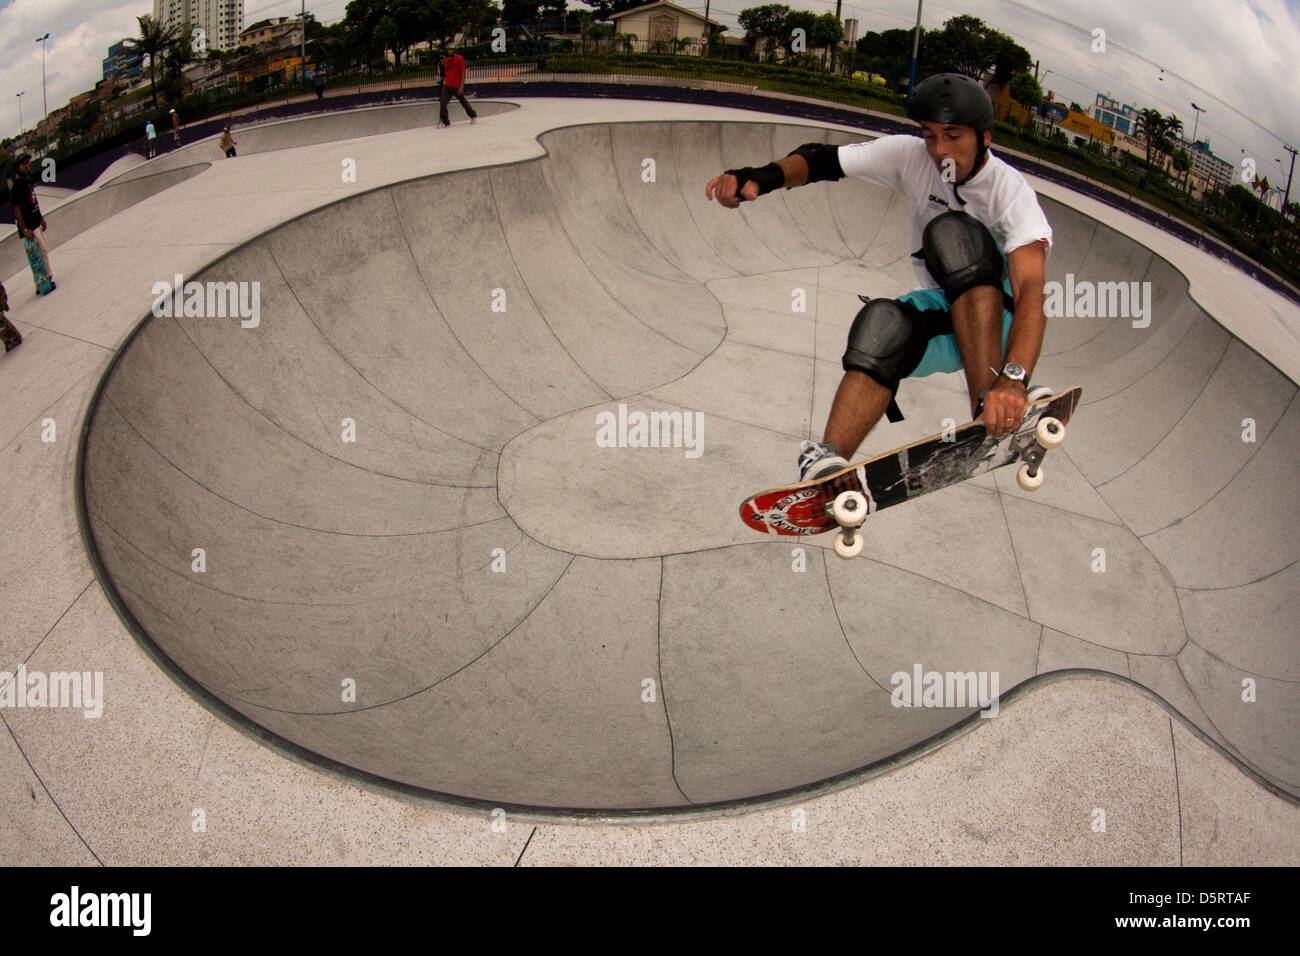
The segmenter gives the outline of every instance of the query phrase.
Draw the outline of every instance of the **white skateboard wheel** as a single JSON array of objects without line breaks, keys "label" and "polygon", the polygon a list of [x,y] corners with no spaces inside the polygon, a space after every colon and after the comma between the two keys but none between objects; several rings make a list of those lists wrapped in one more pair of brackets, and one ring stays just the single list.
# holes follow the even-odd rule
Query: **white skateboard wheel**
[{"label": "white skateboard wheel", "polygon": [[865,521],[868,513],[867,501],[864,495],[856,491],[846,491],[839,494],[834,500],[832,508],[832,515],[837,524],[848,527],[858,527]]},{"label": "white skateboard wheel", "polygon": [[855,558],[862,552],[865,542],[865,536],[860,532],[855,533],[852,544],[845,544],[845,530],[840,530],[835,534],[834,545],[835,553],[841,558],[846,560]]},{"label": "white skateboard wheel", "polygon": [[1048,450],[1058,447],[1063,441],[1065,436],[1065,427],[1060,421],[1052,417],[1043,417],[1037,424],[1035,432],[1035,439],[1039,445]]},{"label": "white skateboard wheel", "polygon": [[1029,473],[1029,465],[1026,463],[1020,466],[1017,475],[1017,480],[1019,485],[1023,490],[1031,492],[1036,490],[1042,485],[1044,477],[1044,471],[1041,463],[1037,470],[1037,474],[1031,477]]}]

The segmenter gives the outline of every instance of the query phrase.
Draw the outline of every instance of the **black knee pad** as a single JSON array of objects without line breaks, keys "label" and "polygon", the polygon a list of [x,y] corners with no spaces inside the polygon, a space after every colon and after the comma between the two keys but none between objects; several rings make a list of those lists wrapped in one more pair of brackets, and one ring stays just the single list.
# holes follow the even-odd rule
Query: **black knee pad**
[{"label": "black knee pad", "polygon": [[958,211],[951,211],[934,218],[924,229],[922,253],[928,270],[941,287],[950,303],[971,288],[986,285],[1002,290],[1004,266],[995,241],[986,227],[968,214]]},{"label": "black knee pad", "polygon": [[848,338],[848,344],[842,362],[845,371],[854,370],[861,371],[891,391],[896,391],[900,380],[916,369],[929,341],[917,320],[917,311],[913,306],[890,299],[881,298],[868,301],[855,317]]}]

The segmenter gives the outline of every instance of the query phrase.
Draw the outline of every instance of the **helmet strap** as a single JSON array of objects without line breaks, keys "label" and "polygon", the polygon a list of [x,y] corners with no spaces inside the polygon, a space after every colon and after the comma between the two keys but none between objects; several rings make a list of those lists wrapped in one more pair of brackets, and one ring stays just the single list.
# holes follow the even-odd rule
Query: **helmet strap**
[{"label": "helmet strap", "polygon": [[966,183],[981,170],[984,164],[989,150],[983,141],[983,131],[976,131],[978,141],[977,156],[971,172],[958,183],[954,183],[954,195],[961,205],[966,205],[966,200],[959,195],[958,188]]}]

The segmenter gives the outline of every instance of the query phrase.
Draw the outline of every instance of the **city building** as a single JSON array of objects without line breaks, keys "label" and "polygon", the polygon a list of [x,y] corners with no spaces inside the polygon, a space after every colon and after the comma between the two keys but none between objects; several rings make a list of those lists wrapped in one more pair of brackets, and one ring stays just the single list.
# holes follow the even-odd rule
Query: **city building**
[{"label": "city building", "polygon": [[1136,128],[1136,124],[1141,111],[1134,107],[1120,102],[1103,94],[1097,94],[1094,105],[1088,111],[1090,116],[1121,133],[1132,135]]},{"label": "city building", "polygon": [[238,36],[238,45],[252,47],[261,45],[272,44],[278,47],[296,45],[301,42],[301,22],[298,18],[281,17],[261,20],[241,31]]},{"label": "city building", "polygon": [[243,0],[153,0],[153,17],[166,28],[178,32],[187,25],[196,31],[203,30],[210,50],[229,50],[239,45],[239,36],[244,14]]},{"label": "city building", "polygon": [[117,75],[128,80],[142,76],[143,69],[143,55],[130,49],[130,40],[124,38],[108,48],[108,55],[102,62],[102,79],[109,79]]},{"label": "city building", "polygon": [[[662,47],[665,52],[701,53],[706,36],[705,17],[666,0],[659,1],[610,15],[617,34],[636,36],[639,48],[655,51]],[[686,40],[685,49],[678,51],[677,40]],[[722,26],[718,21],[709,18],[708,23],[714,27]]]},{"label": "city building", "polygon": [[1226,189],[1231,184],[1234,166],[1214,155],[1210,150],[1208,142],[1200,141],[1193,144],[1188,141],[1179,140],[1180,146],[1188,151],[1192,164],[1191,170],[1187,173],[1193,195],[1199,196],[1207,191],[1217,191]]}]

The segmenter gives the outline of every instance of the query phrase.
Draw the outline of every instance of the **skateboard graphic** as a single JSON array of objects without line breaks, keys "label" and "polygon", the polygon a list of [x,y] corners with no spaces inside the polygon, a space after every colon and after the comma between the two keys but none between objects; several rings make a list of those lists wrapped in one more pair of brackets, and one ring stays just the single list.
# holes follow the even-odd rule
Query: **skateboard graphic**
[{"label": "skateboard graphic", "polygon": [[55,287],[49,276],[44,259],[38,244],[32,239],[23,238],[23,243],[36,285],[36,295],[45,295],[52,291]]},{"label": "skateboard graphic", "polygon": [[1018,430],[997,439],[988,436],[983,422],[973,422],[860,462],[823,478],[791,484],[751,496],[740,505],[741,521],[758,532],[781,535],[812,535],[839,528],[834,543],[836,554],[845,559],[860,555],[865,541],[860,528],[871,513],[1007,465],[1022,462],[1016,478],[1021,488],[1033,492],[1043,483],[1042,461],[1048,451],[1063,442],[1067,424],[1083,392],[1078,386],[1029,404]]}]

